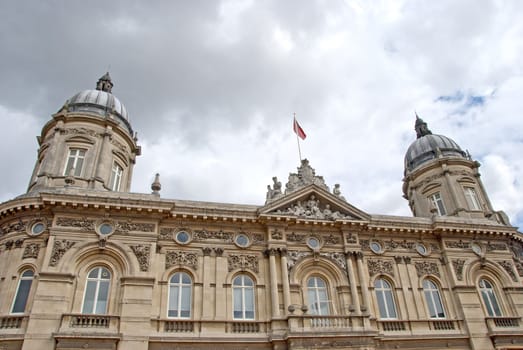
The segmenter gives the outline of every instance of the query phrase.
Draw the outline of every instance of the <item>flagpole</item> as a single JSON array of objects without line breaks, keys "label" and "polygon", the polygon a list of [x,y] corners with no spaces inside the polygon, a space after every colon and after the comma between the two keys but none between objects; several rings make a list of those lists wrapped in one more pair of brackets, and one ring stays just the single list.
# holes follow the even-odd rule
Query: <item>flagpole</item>
[{"label": "flagpole", "polygon": [[[298,147],[299,155],[300,164],[302,160],[301,153],[300,145],[299,140],[299,136],[297,132],[296,133],[297,143]],[[293,113],[294,119],[294,123],[296,123],[296,113]]]}]

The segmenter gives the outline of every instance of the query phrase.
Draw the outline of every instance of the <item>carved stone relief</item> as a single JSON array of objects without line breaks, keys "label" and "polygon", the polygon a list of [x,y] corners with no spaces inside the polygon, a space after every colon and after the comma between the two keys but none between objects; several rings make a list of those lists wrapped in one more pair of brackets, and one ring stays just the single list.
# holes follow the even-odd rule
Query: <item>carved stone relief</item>
[{"label": "carved stone relief", "polygon": [[338,244],[340,243],[340,239],[332,234],[328,235],[330,236],[323,237],[324,242],[327,244]]},{"label": "carved stone relief", "polygon": [[34,258],[34,259],[38,258],[39,253],[40,249],[40,245],[36,243],[29,243],[25,248],[23,254],[22,259],[30,258]]},{"label": "carved stone relief", "polygon": [[486,246],[487,251],[505,251],[509,249],[505,243],[495,243],[489,242]]},{"label": "carved stone relief", "polygon": [[138,232],[153,232],[155,228],[155,224],[143,223],[121,222],[117,222],[116,225],[116,229],[114,229],[118,232],[123,232],[125,233],[133,231]]},{"label": "carved stone relief", "polygon": [[138,261],[140,266],[140,270],[145,272],[149,270],[149,268],[150,246],[146,245],[133,245],[135,246],[130,246],[136,257]]},{"label": "carved stone relief", "polygon": [[463,269],[465,261],[464,259],[455,259],[457,260],[452,260],[453,267],[456,275],[457,280],[462,281],[463,279]]},{"label": "carved stone relief", "polygon": [[259,269],[258,264],[258,257],[255,255],[238,255],[232,254],[228,256],[228,271],[232,271],[236,269],[243,269],[241,270],[249,269],[254,272],[258,273]]},{"label": "carved stone relief", "polygon": [[445,246],[448,248],[457,248],[461,249],[470,248],[470,242],[464,242],[461,240],[457,241],[445,241]]},{"label": "carved stone relief", "polygon": [[173,233],[174,233],[176,229],[175,228],[165,227],[161,227],[159,230],[159,238],[162,239],[172,239],[173,237]]},{"label": "carved stone relief", "polygon": [[25,231],[26,229],[26,223],[21,220],[18,220],[20,221],[10,223],[7,225],[3,226],[0,230],[0,237],[6,234],[13,232],[18,232]]},{"label": "carved stone relief", "polygon": [[196,253],[179,251],[166,251],[166,260],[165,265],[166,269],[167,269],[175,265],[180,265],[192,267],[193,269],[197,269],[198,259]]},{"label": "carved stone relief", "polygon": [[393,269],[394,264],[393,262],[389,260],[375,259],[368,259],[367,263],[369,274],[371,277],[377,274],[382,273],[386,273],[391,275],[394,276],[394,267]]},{"label": "carved stone relief", "polygon": [[81,219],[76,218],[58,217],[56,223],[57,226],[68,227],[82,228],[88,230],[94,230],[95,224],[95,220],[91,220],[86,218],[79,218]]},{"label": "carved stone relief", "polygon": [[91,129],[81,127],[79,128],[71,128],[63,129],[61,130],[61,134],[68,135],[88,135],[93,137],[97,137],[101,135]]},{"label": "carved stone relief", "polygon": [[504,269],[510,276],[514,282],[517,282],[517,277],[514,271],[513,265],[511,261],[504,260],[506,261],[498,261],[498,264],[504,268]]},{"label": "carved stone relief", "polygon": [[384,241],[385,248],[388,250],[395,250],[397,249],[410,250],[414,249],[416,242],[403,240],[404,241],[395,241],[391,239],[392,240],[386,241]]},{"label": "carved stone relief", "polygon": [[334,211],[331,209],[330,204],[323,204],[318,200],[316,198],[314,194],[312,194],[307,201],[298,201],[285,209],[279,209],[274,212],[281,215],[292,215],[301,218],[317,219],[326,220],[334,220],[342,218],[350,218],[350,216],[343,214],[338,211]]},{"label": "carved stone relief", "polygon": [[287,241],[292,242],[304,242],[305,240],[305,235],[301,234],[296,234],[295,232],[291,232],[293,233],[287,234]]},{"label": "carved stone relief", "polygon": [[429,262],[423,261],[425,262],[414,262],[418,277],[420,277],[424,275],[434,275],[439,277],[440,275],[438,264],[433,262]]},{"label": "carved stone relief", "polygon": [[56,266],[60,260],[67,250],[68,250],[73,246],[74,246],[76,242],[74,242],[66,240],[56,240],[54,242],[49,265],[52,266]]},{"label": "carved stone relief", "polygon": [[198,230],[194,230],[196,231],[193,231],[193,239],[196,241],[201,241],[209,239],[221,240],[227,242],[233,242],[234,233],[230,232],[225,232],[221,230],[217,231]]},{"label": "carved stone relief", "polygon": [[363,250],[367,250],[370,249],[370,244],[369,246],[370,241],[368,240],[360,240],[361,249]]},{"label": "carved stone relief", "polygon": [[349,244],[357,244],[358,237],[357,234],[349,233],[346,237],[346,243]]},{"label": "carved stone relief", "polygon": [[519,276],[522,277],[523,277],[523,263],[520,263],[522,262],[515,260],[517,261],[514,261],[515,266]]},{"label": "carved stone relief", "polygon": [[271,234],[271,238],[276,240],[280,240],[284,237],[283,236],[281,231],[277,229],[273,230],[272,230]]},{"label": "carved stone relief", "polygon": [[298,261],[306,257],[311,256],[312,256],[312,252],[296,251],[288,251],[287,258],[288,271],[289,270],[293,268]]},{"label": "carved stone relief", "polygon": [[254,244],[262,243],[265,242],[264,235],[260,234],[252,234],[252,239]]}]

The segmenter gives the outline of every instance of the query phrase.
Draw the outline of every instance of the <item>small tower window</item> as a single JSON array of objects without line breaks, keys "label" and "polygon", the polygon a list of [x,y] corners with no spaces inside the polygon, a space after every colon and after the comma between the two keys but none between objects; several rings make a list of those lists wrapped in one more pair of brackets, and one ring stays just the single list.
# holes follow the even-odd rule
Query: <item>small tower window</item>
[{"label": "small tower window", "polygon": [[474,188],[470,187],[465,187],[464,190],[466,200],[471,211],[472,210],[481,210],[481,208],[477,194]]},{"label": "small tower window", "polygon": [[429,198],[431,202],[435,207],[439,216],[447,215],[446,214],[446,210],[444,205],[443,200],[441,197],[440,192],[435,192],[437,193],[432,194]]},{"label": "small tower window", "polygon": [[110,182],[109,188],[114,191],[119,191],[120,189],[121,182],[122,178],[123,170],[122,168],[118,163],[114,162],[112,168]]},{"label": "small tower window", "polygon": [[[82,172],[82,169],[84,161],[86,150],[82,149],[70,148],[68,158],[66,166],[64,170],[64,176],[72,175],[75,176],[80,176]],[[74,171],[71,175],[71,171],[74,167]]]},{"label": "small tower window", "polygon": [[13,304],[11,313],[25,313],[26,305],[28,300],[31,287],[34,277],[34,273],[32,270],[28,269],[21,274],[17,290]]}]

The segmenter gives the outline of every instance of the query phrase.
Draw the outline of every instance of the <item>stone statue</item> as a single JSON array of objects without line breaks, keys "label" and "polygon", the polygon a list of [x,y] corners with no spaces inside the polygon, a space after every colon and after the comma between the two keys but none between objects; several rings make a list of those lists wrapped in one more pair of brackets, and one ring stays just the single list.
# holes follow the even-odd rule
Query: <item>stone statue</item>
[{"label": "stone statue", "polygon": [[333,189],[333,194],[341,199],[345,201],[346,200],[341,194],[340,184],[335,184],[335,185]]},{"label": "stone statue", "polygon": [[280,181],[278,181],[277,177],[272,177],[273,182],[273,186],[271,189],[271,185],[267,185],[266,203],[267,203],[277,198],[282,196],[282,192],[281,189],[282,185]]}]

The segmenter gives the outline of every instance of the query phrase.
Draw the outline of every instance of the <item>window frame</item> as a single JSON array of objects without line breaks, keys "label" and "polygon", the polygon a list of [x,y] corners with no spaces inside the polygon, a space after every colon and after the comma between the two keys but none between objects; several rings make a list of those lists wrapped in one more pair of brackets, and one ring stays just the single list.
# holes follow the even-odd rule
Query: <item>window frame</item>
[{"label": "window frame", "polygon": [[[17,284],[17,288],[14,296],[10,310],[10,314],[25,314],[27,308],[27,304],[31,295],[31,291],[35,276],[35,271],[31,268],[25,268],[19,275],[19,279]],[[20,288],[23,282],[25,282],[29,280],[29,284],[27,289],[26,295],[20,294]],[[23,305],[23,310],[19,311],[15,311],[15,307],[16,307],[19,301],[21,301]],[[31,272],[31,276],[24,276],[27,272]],[[19,299],[23,297],[25,299]]]},{"label": "window frame", "polygon": [[[232,283],[232,311],[234,320],[255,320],[256,314],[255,289],[255,282],[253,278],[246,274],[239,274],[233,278]],[[252,310],[247,309],[251,305],[247,305],[248,300],[247,293],[250,293],[250,299],[252,302]],[[237,304],[236,300],[237,296],[237,290],[240,294],[240,298],[239,303],[240,309],[236,309]],[[241,284],[236,284],[237,279],[241,279]],[[251,285],[245,284],[246,280],[250,281]],[[241,312],[241,316],[236,316],[237,312]],[[247,315],[247,313],[252,313],[252,316]]]},{"label": "window frame", "polygon": [[113,160],[113,164],[111,168],[111,173],[109,181],[109,187],[112,191],[119,192],[123,181],[123,177],[124,169],[118,162],[114,161]]},{"label": "window frame", "polygon": [[[393,291],[393,286],[391,282],[384,278],[377,278],[374,283],[375,294],[377,302],[379,317],[382,320],[398,320],[398,311]],[[385,311],[386,315],[381,314],[383,309]],[[391,310],[395,314],[391,316]],[[381,286],[377,285],[381,282]],[[387,287],[383,286],[384,283]],[[386,298],[388,294],[389,298]],[[384,308],[381,307],[383,304]]]},{"label": "window frame", "polygon": [[[169,279],[168,286],[167,314],[167,317],[171,319],[189,319],[192,317],[193,281],[191,276],[187,272],[183,271],[178,271],[173,273]],[[172,288],[177,288],[177,299],[176,303],[177,309],[171,308],[172,299],[171,292]],[[188,305],[184,305],[184,297],[187,293],[189,294]],[[188,307],[189,316],[182,316],[182,312],[188,310],[183,307],[185,306]],[[180,276],[179,282],[173,282],[173,280],[176,276]],[[189,281],[188,283],[184,283],[184,277],[188,277]],[[177,315],[170,316],[171,311],[176,311]]]},{"label": "window frame", "polygon": [[[80,177],[82,174],[86,156],[87,154],[87,149],[79,147],[69,147],[64,169],[63,176],[69,176],[70,169],[74,167],[75,171],[74,174],[71,175],[75,177]],[[80,167],[77,166],[80,159],[81,161]],[[73,155],[73,151],[77,151],[75,155]],[[72,161],[71,167],[69,167],[71,159]],[[81,151],[84,154],[80,154]]]},{"label": "window frame", "polygon": [[[110,269],[104,266],[95,266],[89,270],[85,279],[84,294],[82,300],[81,314],[92,315],[107,315],[109,310],[109,306],[111,290],[112,278],[112,273]],[[105,303],[105,307],[102,313],[96,312],[98,308],[98,304],[100,301],[100,286],[102,282],[107,282],[107,291]],[[85,310],[86,306],[86,299],[89,287],[90,282],[95,282],[95,288],[92,303],[91,311]],[[99,271],[96,278],[88,277],[93,271],[99,269]],[[109,278],[101,278],[101,275],[104,270],[109,274]]]},{"label": "window frame", "polygon": [[482,210],[480,200],[477,192],[475,188],[471,186],[463,186],[463,188],[465,199],[470,210],[475,211],[480,211]]},{"label": "window frame", "polygon": [[443,216],[447,215],[447,211],[444,203],[443,198],[440,191],[430,194],[428,197],[432,206],[433,204],[437,211],[438,215],[439,216]]},{"label": "window frame", "polygon": [[[443,319],[447,318],[446,313],[445,307],[441,296],[442,294],[439,287],[437,283],[430,279],[427,278],[422,281],[423,292],[428,311],[429,317],[431,319]],[[430,284],[428,286],[425,284]]]},{"label": "window frame", "polygon": [[[327,316],[332,314],[331,306],[331,302],[329,296],[329,290],[327,281],[323,278],[319,276],[310,276],[307,280],[306,284],[307,296],[307,303],[308,309],[312,315]],[[313,308],[315,305],[319,305],[318,309]],[[317,281],[321,281],[323,285],[319,285]],[[309,285],[312,280],[313,282],[313,286]],[[325,306],[326,310],[326,313],[323,312]],[[313,300],[311,300],[311,292],[313,297]]]},{"label": "window frame", "polygon": [[[488,317],[503,317],[503,311],[493,283],[487,278],[480,278],[478,282],[478,290],[480,294],[482,302]],[[482,282],[488,285],[483,287]],[[494,303],[491,302],[494,301]]]}]

